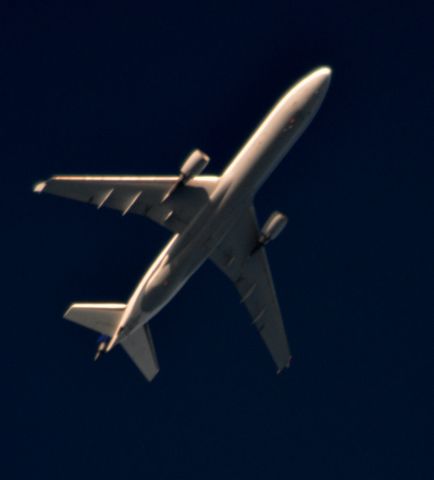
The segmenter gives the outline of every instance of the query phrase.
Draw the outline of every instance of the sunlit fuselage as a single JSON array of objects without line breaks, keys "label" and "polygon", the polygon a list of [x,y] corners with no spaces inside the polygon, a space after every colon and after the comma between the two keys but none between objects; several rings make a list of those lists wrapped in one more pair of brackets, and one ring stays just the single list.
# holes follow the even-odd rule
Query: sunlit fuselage
[{"label": "sunlit fuselage", "polygon": [[328,88],[331,73],[330,69],[323,67],[313,72],[300,81],[282,97],[235,157],[222,174],[209,200],[183,233],[174,235],[149,268],[129,300],[116,333],[108,346],[107,350],[131,332],[151,319],[173,298],[191,276],[204,262],[224,238],[250,204],[255,194],[307,127],[319,108]]}]

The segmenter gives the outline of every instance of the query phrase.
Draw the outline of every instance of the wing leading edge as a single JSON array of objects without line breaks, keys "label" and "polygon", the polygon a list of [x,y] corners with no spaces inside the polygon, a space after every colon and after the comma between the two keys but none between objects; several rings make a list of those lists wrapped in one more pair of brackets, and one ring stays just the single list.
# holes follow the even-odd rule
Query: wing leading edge
[{"label": "wing leading edge", "polygon": [[242,303],[244,303],[252,318],[252,324],[257,328],[273,359],[279,372],[289,366],[291,357],[284,326],[265,249],[261,248],[252,253],[256,245],[259,233],[255,210],[252,205],[242,216],[234,229],[228,234],[220,245],[215,249],[210,258],[232,281],[240,294]]}]

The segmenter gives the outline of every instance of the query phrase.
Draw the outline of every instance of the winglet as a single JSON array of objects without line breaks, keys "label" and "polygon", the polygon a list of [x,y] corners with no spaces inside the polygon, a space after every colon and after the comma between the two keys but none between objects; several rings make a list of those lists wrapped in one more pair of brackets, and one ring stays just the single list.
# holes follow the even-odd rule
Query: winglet
[{"label": "winglet", "polygon": [[48,182],[42,181],[37,183],[33,186],[33,192],[38,193],[42,193],[46,187]]}]

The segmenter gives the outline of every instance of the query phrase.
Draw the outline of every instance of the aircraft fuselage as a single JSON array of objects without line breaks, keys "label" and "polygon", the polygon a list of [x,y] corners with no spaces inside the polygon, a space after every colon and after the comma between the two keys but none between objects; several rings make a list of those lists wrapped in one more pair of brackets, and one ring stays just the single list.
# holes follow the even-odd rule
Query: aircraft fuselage
[{"label": "aircraft fuselage", "polygon": [[277,166],[307,127],[317,111],[327,90],[330,78],[330,70],[324,67],[315,71],[300,81],[281,98],[223,172],[207,203],[199,212],[184,232],[173,236],[151,265],[130,298],[116,333],[107,347],[107,351],[130,333],[150,320],[169,302],[222,241],[249,205],[257,191]]}]

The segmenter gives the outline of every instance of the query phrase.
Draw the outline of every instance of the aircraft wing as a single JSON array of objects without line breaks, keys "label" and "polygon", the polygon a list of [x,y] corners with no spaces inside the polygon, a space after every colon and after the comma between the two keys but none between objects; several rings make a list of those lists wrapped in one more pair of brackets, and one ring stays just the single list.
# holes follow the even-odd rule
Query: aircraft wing
[{"label": "aircraft wing", "polygon": [[251,254],[257,243],[259,232],[255,211],[252,205],[240,219],[235,228],[228,234],[220,245],[213,252],[210,258],[234,283],[241,297],[241,302],[245,304],[252,318],[252,324],[257,328],[271,355],[277,367],[279,372],[284,368],[289,366],[291,357],[281,313],[276,295],[265,249],[261,248]]},{"label": "aircraft wing", "polygon": [[34,191],[39,193],[44,192],[92,204],[100,208],[104,206],[121,211],[123,215],[127,213],[133,213],[145,216],[175,233],[181,233],[207,202],[218,181],[219,177],[215,176],[197,176],[165,198],[166,194],[179,179],[175,176],[53,176],[49,180],[35,184]]}]

